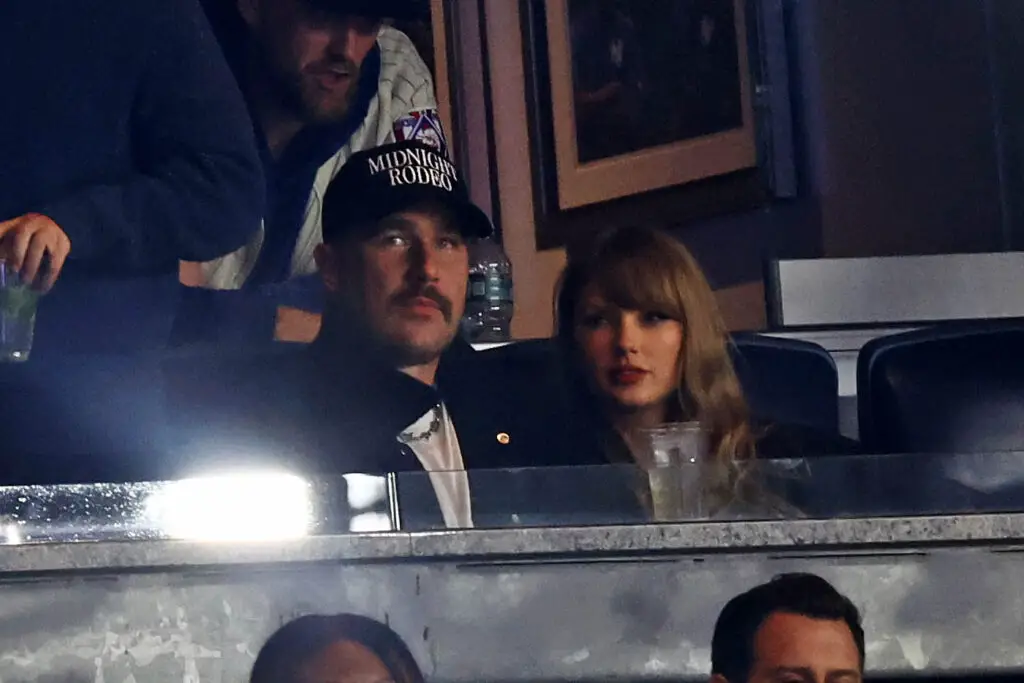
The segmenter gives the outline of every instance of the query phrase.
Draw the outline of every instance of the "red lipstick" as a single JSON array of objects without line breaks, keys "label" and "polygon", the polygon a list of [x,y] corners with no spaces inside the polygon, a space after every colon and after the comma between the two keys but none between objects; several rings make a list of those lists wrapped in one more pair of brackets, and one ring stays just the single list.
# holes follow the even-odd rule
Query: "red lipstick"
[{"label": "red lipstick", "polygon": [[613,385],[622,386],[630,386],[640,383],[650,371],[631,365],[624,365],[616,368],[608,372],[609,379]]}]

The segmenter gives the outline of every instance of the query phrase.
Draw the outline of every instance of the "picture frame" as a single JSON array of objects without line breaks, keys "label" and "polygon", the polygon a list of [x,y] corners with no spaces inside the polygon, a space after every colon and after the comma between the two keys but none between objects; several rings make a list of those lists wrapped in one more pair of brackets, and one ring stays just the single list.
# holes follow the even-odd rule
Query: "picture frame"
[{"label": "picture frame", "polygon": [[[745,0],[685,0],[672,7],[708,2],[727,7],[734,59],[733,119],[701,130],[699,124],[689,130],[684,116],[672,120],[673,103],[661,104],[662,121],[670,121],[668,129],[659,131],[641,130],[642,138],[617,149],[591,150],[609,114],[597,107],[598,134],[587,137],[580,127],[580,89],[574,86],[581,73],[580,54],[588,49],[572,43],[586,32],[578,26],[577,7],[630,7],[628,0],[520,0],[534,184],[537,241],[540,248],[562,247],[593,231],[597,225],[631,220],[662,221],[667,215],[683,222],[764,205],[769,195],[759,168],[758,132],[753,97],[756,64],[751,62],[749,15]],[[644,104],[650,113],[651,99],[637,107],[641,125],[621,126],[622,131],[638,130],[659,117],[644,113]],[[620,137],[612,126],[607,136]],[[662,75],[662,82],[669,82],[672,75]],[[602,221],[593,220],[599,211]]]}]

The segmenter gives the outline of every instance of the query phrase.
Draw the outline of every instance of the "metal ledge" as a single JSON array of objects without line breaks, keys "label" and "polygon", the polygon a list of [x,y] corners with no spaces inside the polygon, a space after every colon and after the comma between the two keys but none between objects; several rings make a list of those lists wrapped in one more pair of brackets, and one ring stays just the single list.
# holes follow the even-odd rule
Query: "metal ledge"
[{"label": "metal ledge", "polygon": [[288,541],[257,543],[219,543],[154,540],[127,542],[95,542],[9,546],[0,547],[0,582],[6,574],[86,572],[95,573],[185,568],[314,563],[417,563],[458,560],[505,561],[512,559],[553,559],[568,560],[602,556],[634,556],[638,554],[680,555],[777,553],[895,552],[899,550],[973,546],[984,547],[1024,545],[1024,513],[851,519],[723,522],[625,526],[532,528],[325,536]]}]

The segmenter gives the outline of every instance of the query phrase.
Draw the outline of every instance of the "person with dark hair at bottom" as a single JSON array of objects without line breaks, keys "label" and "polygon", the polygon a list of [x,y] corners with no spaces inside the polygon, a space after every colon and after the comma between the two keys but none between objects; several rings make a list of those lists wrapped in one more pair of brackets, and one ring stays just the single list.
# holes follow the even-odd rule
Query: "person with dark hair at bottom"
[{"label": "person with dark hair at bottom", "polygon": [[285,624],[268,639],[258,654],[250,675],[250,683],[424,683],[424,677],[411,652],[398,634],[386,625],[367,617],[350,614],[332,615],[307,615]]},{"label": "person with dark hair at bottom", "polygon": [[[317,248],[317,260],[328,297],[322,330],[314,343],[267,358],[249,359],[222,381],[210,381],[215,374],[179,368],[166,373],[171,385],[186,390],[170,400],[182,435],[196,435],[181,453],[194,458],[191,466],[274,464],[310,474],[429,472],[421,489],[425,515],[440,510],[447,526],[471,526],[479,499],[471,499],[465,470],[568,464],[574,449],[558,444],[564,415],[540,407],[544,378],[523,377],[487,360],[457,336],[469,279],[466,239],[490,234],[491,226],[485,214],[470,202],[464,182],[444,155],[422,142],[401,142],[353,155],[327,191],[324,209],[324,243]],[[416,505],[411,492],[403,498],[403,515],[409,525]],[[218,460],[217,452],[241,456]]]},{"label": "person with dark hair at bottom", "polygon": [[824,579],[812,574],[792,573],[782,575],[730,600],[719,615],[713,633],[711,683],[859,683],[863,677],[865,657],[865,639],[860,615],[855,605]]}]

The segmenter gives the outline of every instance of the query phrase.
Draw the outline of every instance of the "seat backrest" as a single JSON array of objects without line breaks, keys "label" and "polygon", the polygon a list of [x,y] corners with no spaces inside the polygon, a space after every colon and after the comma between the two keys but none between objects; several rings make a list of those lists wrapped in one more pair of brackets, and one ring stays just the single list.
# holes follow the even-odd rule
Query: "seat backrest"
[{"label": "seat backrest", "polygon": [[198,469],[216,468],[229,462],[228,453],[217,453],[219,439],[227,438],[233,449],[241,443],[256,450],[245,457],[247,461],[255,466],[262,462],[258,456],[266,444],[260,444],[261,431],[249,429],[250,420],[264,415],[263,397],[276,407],[275,396],[261,396],[262,386],[276,386],[275,371],[282,368],[286,374],[298,358],[304,357],[305,344],[275,343],[269,346],[263,345],[235,348],[212,345],[197,345],[169,352],[162,362],[162,388],[167,413],[166,420],[170,433],[164,470],[172,478],[190,476]]},{"label": "seat backrest", "polygon": [[1024,449],[1024,320],[948,324],[876,339],[863,346],[858,361],[858,408],[861,438],[866,448],[879,452],[982,452]]},{"label": "seat backrest", "polygon": [[35,484],[130,481],[157,477],[167,438],[160,368],[162,351],[121,355],[55,355],[21,364],[0,364],[0,473],[0,484]]},{"label": "seat backrest", "polygon": [[[838,428],[838,378],[834,361],[824,348],[812,343],[749,333],[733,334],[732,356],[738,376],[754,416],[770,422],[808,426],[826,433],[836,433]],[[484,352],[493,362],[514,363],[520,372],[535,375],[554,391],[554,380],[563,378],[558,350],[553,340],[543,339],[518,342]],[[537,400],[547,400],[540,395]]]},{"label": "seat backrest", "polygon": [[775,423],[807,426],[829,434],[838,433],[838,376],[834,360],[824,348],[811,342],[750,333],[736,333],[732,335],[734,365],[752,413],[755,417]]}]

